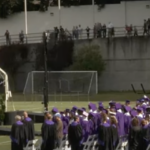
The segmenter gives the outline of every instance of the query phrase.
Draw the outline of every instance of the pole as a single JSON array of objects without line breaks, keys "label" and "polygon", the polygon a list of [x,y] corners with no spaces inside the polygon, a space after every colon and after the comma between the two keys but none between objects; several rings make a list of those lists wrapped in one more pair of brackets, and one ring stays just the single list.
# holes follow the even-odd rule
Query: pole
[{"label": "pole", "polygon": [[25,32],[27,36],[28,33],[28,29],[27,16],[27,0],[24,0],[24,7],[25,19]]},{"label": "pole", "polygon": [[95,2],[96,1],[92,0],[92,4],[93,12],[93,28],[95,24]]},{"label": "pole", "polygon": [[58,0],[58,4],[59,16],[59,28],[61,25],[61,4],[60,0]]},{"label": "pole", "polygon": [[46,32],[43,36],[44,44],[44,67],[45,71],[44,74],[45,72],[44,77],[44,87],[43,91],[44,97],[44,103],[45,111],[48,111],[48,78],[47,63],[47,35]]}]

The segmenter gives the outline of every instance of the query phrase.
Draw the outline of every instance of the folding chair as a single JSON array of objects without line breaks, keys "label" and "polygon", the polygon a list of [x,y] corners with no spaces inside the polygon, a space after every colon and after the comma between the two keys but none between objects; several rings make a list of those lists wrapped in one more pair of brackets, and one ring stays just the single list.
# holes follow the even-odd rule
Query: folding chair
[{"label": "folding chair", "polygon": [[92,135],[88,136],[88,137],[87,141],[83,143],[84,147],[83,146],[83,150],[91,150],[92,146],[94,145],[94,141],[95,135]]},{"label": "folding chair", "polygon": [[38,139],[38,146],[37,144],[36,150],[41,150],[42,142],[42,137],[39,141]]},{"label": "folding chair", "polygon": [[60,147],[53,150],[65,150],[66,140],[62,140]]},{"label": "folding chair", "polygon": [[126,150],[128,144],[128,140],[127,136],[123,136],[121,137],[120,137],[118,145],[117,144],[116,150]]},{"label": "folding chair", "polygon": [[38,139],[33,140],[29,141],[28,142],[25,148],[22,149],[24,150],[36,150],[35,144],[37,143]]}]

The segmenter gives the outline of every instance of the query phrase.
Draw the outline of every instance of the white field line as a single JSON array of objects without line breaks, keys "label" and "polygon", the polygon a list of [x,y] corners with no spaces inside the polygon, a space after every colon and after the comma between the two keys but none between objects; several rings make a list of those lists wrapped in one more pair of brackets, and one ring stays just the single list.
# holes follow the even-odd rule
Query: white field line
[{"label": "white field line", "polygon": [[5,143],[10,143],[12,141],[6,141],[4,142],[0,142],[0,145],[7,144]]}]

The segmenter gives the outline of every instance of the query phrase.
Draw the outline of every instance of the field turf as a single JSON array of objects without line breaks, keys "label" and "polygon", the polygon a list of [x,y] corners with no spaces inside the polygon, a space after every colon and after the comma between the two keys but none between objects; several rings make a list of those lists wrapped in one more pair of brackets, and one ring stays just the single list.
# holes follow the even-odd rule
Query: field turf
[{"label": "field turf", "polygon": [[[67,96],[57,95],[54,96],[49,98],[50,102],[49,103],[49,110],[53,109],[52,108],[52,107],[56,107],[60,110],[65,110],[66,108],[70,108],[73,106],[83,107],[87,108],[89,102],[94,102],[92,103],[98,104],[99,101],[103,102],[103,103],[107,108],[109,100],[113,100],[121,103],[124,104],[124,101],[128,99],[129,100],[131,101],[131,105],[134,106],[137,99],[141,98],[144,95],[142,94],[136,94],[132,92],[108,92],[104,93],[99,93],[98,95],[94,96]],[[42,100],[42,99],[39,95],[37,101],[35,98],[32,100],[27,99],[27,96],[24,96],[20,94],[13,94],[13,96],[8,102],[8,111],[20,110],[24,110],[34,112],[43,112],[43,105],[41,104]],[[0,150],[10,150],[10,138],[7,136],[0,136]],[[35,129],[36,131],[40,131],[41,127],[41,124],[35,124]],[[9,126],[4,126],[9,128],[11,127]],[[146,95],[149,96],[150,96],[150,95]]]}]

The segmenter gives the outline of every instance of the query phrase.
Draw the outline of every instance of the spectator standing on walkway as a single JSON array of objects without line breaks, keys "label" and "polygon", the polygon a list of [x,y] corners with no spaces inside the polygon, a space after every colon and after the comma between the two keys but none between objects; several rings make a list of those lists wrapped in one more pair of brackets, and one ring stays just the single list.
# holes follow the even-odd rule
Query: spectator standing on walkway
[{"label": "spectator standing on walkway", "polygon": [[87,30],[87,39],[89,39],[90,33],[90,29],[87,25],[86,32]]},{"label": "spectator standing on walkway", "polygon": [[19,35],[20,43],[23,44],[24,42],[24,34],[22,30]]},{"label": "spectator standing on walkway", "polygon": [[112,37],[114,33],[114,28],[112,23],[110,21],[107,27],[108,29],[108,37]]},{"label": "spectator standing on walkway", "polygon": [[59,148],[61,144],[61,142],[63,138],[63,124],[61,118],[61,114],[60,113],[56,113],[54,117],[55,117],[56,121],[56,147]]},{"label": "spectator standing on walkway", "polygon": [[5,33],[6,41],[6,45],[10,45],[10,34],[8,30],[7,29]]},{"label": "spectator standing on walkway", "polygon": [[72,30],[72,35],[74,40],[76,38],[75,31],[75,25]]},{"label": "spectator standing on walkway", "polygon": [[82,39],[82,28],[80,24],[78,28],[79,34],[79,38]]},{"label": "spectator standing on walkway", "polygon": [[97,37],[100,38],[101,38],[102,34],[102,27],[101,23],[98,23],[98,33]]},{"label": "spectator standing on walkway", "polygon": [[102,31],[103,35],[102,34],[103,38],[106,38],[106,26],[105,23],[102,27],[102,29],[103,33]]},{"label": "spectator standing on walkway", "polygon": [[93,29],[94,37],[95,38],[97,38],[97,24],[96,22]]},{"label": "spectator standing on walkway", "polygon": [[138,36],[138,31],[135,25],[134,27],[134,36]]},{"label": "spectator standing on walkway", "polygon": [[146,33],[147,35],[147,22],[148,21],[144,20],[143,31],[144,29],[143,33],[143,37]]},{"label": "spectator standing on walkway", "polygon": [[79,33],[78,26],[76,26],[75,31],[75,36],[77,40],[79,37]]},{"label": "spectator standing on walkway", "polygon": [[148,35],[150,35],[150,17],[147,22],[148,31]]}]

